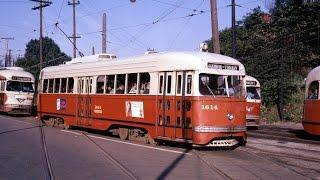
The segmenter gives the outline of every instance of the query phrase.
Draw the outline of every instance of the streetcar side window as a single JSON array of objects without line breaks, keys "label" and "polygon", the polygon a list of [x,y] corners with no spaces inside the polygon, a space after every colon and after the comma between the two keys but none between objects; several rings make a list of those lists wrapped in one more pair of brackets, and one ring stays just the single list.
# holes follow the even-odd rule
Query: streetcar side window
[{"label": "streetcar side window", "polygon": [[106,80],[106,93],[109,94],[114,94],[115,90],[114,92],[114,88],[115,82],[114,84],[115,76],[116,75],[107,75]]},{"label": "streetcar side window", "polygon": [[99,76],[97,78],[96,93],[100,94],[104,93],[105,86],[104,88],[105,84],[105,76],[103,75]]},{"label": "streetcar side window", "polygon": [[67,88],[68,86],[67,91],[69,93],[73,93],[74,83],[74,79],[72,78],[68,78],[68,83]]},{"label": "streetcar side window", "polygon": [[176,86],[177,90],[177,94],[181,94],[181,91],[182,87],[181,89],[182,85],[182,75],[178,75],[177,78],[177,88]]},{"label": "streetcar side window", "polygon": [[117,86],[116,93],[117,94],[124,94],[125,88],[125,84],[126,74],[118,74],[117,77],[117,81],[116,88]]},{"label": "streetcar side window", "polygon": [[44,79],[43,84],[42,91],[43,93],[47,93],[48,91],[47,92],[48,88],[48,79]]},{"label": "streetcar side window", "polygon": [[139,76],[140,74],[139,78],[140,76],[139,81],[139,94],[149,94],[150,92],[150,74],[148,73],[140,73]]},{"label": "streetcar side window", "polygon": [[67,79],[68,78],[62,78],[61,80],[61,84],[60,93],[66,93]]},{"label": "streetcar side window", "polygon": [[54,89],[54,93],[59,93],[60,82],[60,78],[56,78],[55,81]]},{"label": "streetcar side window", "polygon": [[171,88],[172,84],[172,75],[168,75],[167,78],[167,94],[171,94],[171,92],[172,86]]},{"label": "streetcar side window", "polygon": [[128,74],[127,77],[127,90],[126,92],[130,94],[136,94],[138,90],[137,87],[137,77],[138,77],[137,73],[131,73],[133,74]]},{"label": "streetcar side window", "polygon": [[191,94],[192,90],[192,75],[188,75],[187,78],[187,92],[185,93],[190,94]]},{"label": "streetcar side window", "polygon": [[49,79],[49,86],[48,93],[53,93],[53,91],[54,79]]},{"label": "streetcar side window", "polygon": [[88,93],[92,94],[90,93],[92,93],[93,79],[92,77],[88,79],[89,88]]},{"label": "streetcar side window", "polygon": [[159,81],[160,81],[159,85],[160,83],[159,88],[159,93],[162,94],[163,86],[164,81],[163,83],[164,80],[163,75],[161,75]]},{"label": "streetcar side window", "polygon": [[310,83],[308,90],[308,95],[307,99],[319,99],[319,81],[314,81]]}]

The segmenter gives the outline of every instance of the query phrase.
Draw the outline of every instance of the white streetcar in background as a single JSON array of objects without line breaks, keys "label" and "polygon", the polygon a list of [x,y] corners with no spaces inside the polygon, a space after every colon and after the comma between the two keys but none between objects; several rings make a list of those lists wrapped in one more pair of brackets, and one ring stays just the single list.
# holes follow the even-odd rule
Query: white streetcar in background
[{"label": "white streetcar in background", "polygon": [[22,68],[18,67],[4,67],[0,69],[0,111],[3,112],[15,114],[31,114],[31,110],[33,101],[34,91],[34,81],[35,81],[34,77],[31,73],[27,72]]}]

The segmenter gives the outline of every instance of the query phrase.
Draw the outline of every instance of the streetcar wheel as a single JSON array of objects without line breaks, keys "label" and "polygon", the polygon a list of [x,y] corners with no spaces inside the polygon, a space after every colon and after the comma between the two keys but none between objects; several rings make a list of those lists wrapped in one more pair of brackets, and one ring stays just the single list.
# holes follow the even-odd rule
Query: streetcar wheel
[{"label": "streetcar wheel", "polygon": [[70,125],[65,123],[63,125],[63,129],[68,130],[70,129]]},{"label": "streetcar wheel", "polygon": [[146,134],[145,136],[146,142],[152,145],[156,145],[156,143],[153,138],[151,138],[149,134]]},{"label": "streetcar wheel", "polygon": [[119,128],[119,136],[121,140],[127,140],[129,135],[129,129],[127,128]]},{"label": "streetcar wheel", "polygon": [[50,119],[45,121],[45,125],[49,127],[54,127],[55,121],[55,119],[53,118],[48,118]]}]

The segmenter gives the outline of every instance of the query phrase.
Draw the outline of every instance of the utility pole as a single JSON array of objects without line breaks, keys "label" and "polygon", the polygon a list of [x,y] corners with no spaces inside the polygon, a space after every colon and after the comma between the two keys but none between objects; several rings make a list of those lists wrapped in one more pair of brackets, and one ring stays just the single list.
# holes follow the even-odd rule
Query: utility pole
[{"label": "utility pole", "polygon": [[11,54],[12,50],[10,49],[9,48],[8,61],[8,66],[11,67],[12,67],[12,65],[11,58],[12,60]]},{"label": "utility pole", "polygon": [[39,8],[40,14],[40,35],[39,40],[40,48],[39,53],[40,51],[40,62],[39,66],[40,70],[40,72],[43,66],[43,32],[42,34],[43,29],[43,25],[42,21],[43,15],[43,10],[42,10],[43,8],[51,5],[52,3],[51,1],[43,0],[32,0],[30,1],[39,2],[39,6],[37,6],[31,9],[34,10],[38,10]]},{"label": "utility pole", "polygon": [[102,24],[102,53],[106,53],[106,13],[103,13]]},{"label": "utility pole", "polygon": [[216,53],[220,54],[220,45],[219,36],[218,25],[217,8],[217,4],[216,0],[210,0],[211,6],[211,16],[212,32],[212,41],[213,45],[214,53]]},{"label": "utility pole", "polygon": [[5,67],[9,66],[8,65],[9,57],[10,50],[9,49],[9,42],[10,40],[14,40],[14,37],[2,37],[1,39],[6,41],[6,46],[5,61]]},{"label": "utility pole", "polygon": [[236,28],[235,13],[235,9],[236,3],[235,5],[235,0],[232,0],[232,5],[231,3],[232,9],[232,57],[235,58],[236,58]]},{"label": "utility pole", "polygon": [[79,38],[81,37],[77,37],[76,34],[76,13],[75,6],[80,4],[80,2],[81,1],[77,0],[77,3],[76,0],[71,1],[73,2],[68,2],[68,5],[72,5],[73,7],[73,36],[72,34],[73,42],[73,58],[76,58],[76,39]]}]

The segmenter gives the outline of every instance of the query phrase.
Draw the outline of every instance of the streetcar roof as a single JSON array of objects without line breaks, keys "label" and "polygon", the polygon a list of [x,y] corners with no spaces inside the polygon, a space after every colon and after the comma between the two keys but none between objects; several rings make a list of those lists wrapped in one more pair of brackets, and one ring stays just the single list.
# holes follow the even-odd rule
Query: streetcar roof
[{"label": "streetcar roof", "polygon": [[315,68],[310,71],[308,75],[306,80],[306,84],[307,86],[313,81],[320,81],[320,66],[319,66]]},{"label": "streetcar roof", "polygon": [[[28,72],[23,70],[23,68],[17,67],[12,67],[8,68],[1,68],[0,71],[0,77],[1,79],[12,80],[12,79],[13,76],[18,77],[24,77],[31,78],[31,82],[34,82],[35,81],[34,76],[30,73]],[[23,79],[22,81],[24,81]]]},{"label": "streetcar roof", "polygon": [[[246,86],[249,87],[260,87],[260,82],[255,78],[251,76],[246,75],[245,78]],[[248,81],[256,82],[256,84],[247,84]]]},{"label": "streetcar roof", "polygon": [[[167,71],[197,70],[206,73],[212,73],[230,75],[245,75],[245,70],[243,65],[238,61],[230,57],[218,54],[202,52],[196,52],[167,52],[136,56],[132,57],[103,60],[98,59],[99,54],[90,56],[82,57],[83,63],[78,58],[76,63],[70,63],[57,66],[46,67],[42,70],[44,76],[48,76],[52,75],[56,77],[71,76],[90,76],[97,75],[97,72],[101,72],[109,74],[129,73],[144,72]],[[237,66],[239,70],[232,70],[210,69],[208,67],[208,63],[232,65]]]}]

